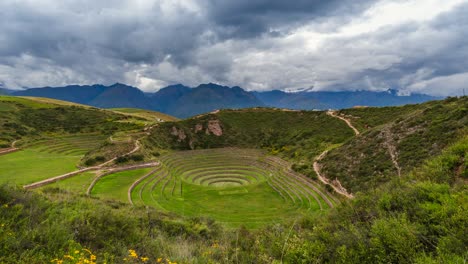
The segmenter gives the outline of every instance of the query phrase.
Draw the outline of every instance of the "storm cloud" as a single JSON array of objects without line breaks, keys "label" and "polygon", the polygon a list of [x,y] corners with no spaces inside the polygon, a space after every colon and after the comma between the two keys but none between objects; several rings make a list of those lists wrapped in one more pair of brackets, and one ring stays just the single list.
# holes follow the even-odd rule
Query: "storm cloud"
[{"label": "storm cloud", "polygon": [[111,0],[104,1],[6,0],[0,2],[0,84],[12,88],[123,82],[151,92],[170,84],[181,83],[194,86],[206,82],[216,82],[226,85],[237,85],[250,90],[263,90],[280,89],[293,91],[306,88],[316,90],[375,90],[398,89],[403,93],[420,92],[438,95],[459,95],[468,80],[468,1],[464,0],[392,0],[372,1],[332,0],[328,1],[310,0],[285,1],[250,0],[228,1],[206,0]]}]

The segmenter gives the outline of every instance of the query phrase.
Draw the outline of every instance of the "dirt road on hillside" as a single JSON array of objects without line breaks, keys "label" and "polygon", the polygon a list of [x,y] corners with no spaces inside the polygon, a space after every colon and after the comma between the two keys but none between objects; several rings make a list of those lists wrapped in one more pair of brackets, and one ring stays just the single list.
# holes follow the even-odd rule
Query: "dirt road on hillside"
[{"label": "dirt road on hillside", "polygon": [[352,124],[350,120],[338,115],[333,111],[327,111],[327,114],[333,117],[338,118],[342,120],[354,131],[355,135],[359,135],[360,133]]},{"label": "dirt road on hillside", "polygon": [[[331,181],[321,173],[321,168],[319,163],[322,158],[328,153],[328,149],[327,151],[322,152],[315,160],[313,164],[313,168],[318,178],[322,183],[330,185],[336,192],[348,198],[354,198],[354,194],[348,193],[346,189],[342,186],[338,179]],[[356,136],[360,134],[360,132],[352,125],[351,121],[345,118],[338,115],[334,112],[332,111],[328,111],[327,114],[333,117],[338,118],[345,122],[354,132]]]}]

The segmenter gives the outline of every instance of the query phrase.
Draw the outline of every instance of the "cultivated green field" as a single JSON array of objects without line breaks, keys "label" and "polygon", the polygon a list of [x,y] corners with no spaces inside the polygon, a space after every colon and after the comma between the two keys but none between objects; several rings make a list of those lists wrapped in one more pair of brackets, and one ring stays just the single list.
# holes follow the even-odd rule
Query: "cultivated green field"
[{"label": "cultivated green field", "polygon": [[97,175],[93,172],[86,172],[79,174],[69,178],[52,183],[44,186],[39,189],[45,190],[51,188],[56,188],[77,194],[81,195],[86,194],[87,189],[91,184],[96,176]]},{"label": "cultivated green field", "polygon": [[[288,221],[304,214],[322,211],[334,205],[338,202],[317,184],[301,175],[296,174],[289,169],[289,164],[279,159],[267,156],[260,151],[230,148],[205,150],[175,152],[161,158],[161,165],[157,169],[141,178],[132,186],[131,193],[132,202],[137,206],[151,206],[166,211],[170,211],[186,217],[210,217],[230,227],[246,226],[250,228],[256,228],[271,223]],[[108,178],[108,182],[118,179],[117,177]],[[128,179],[128,189],[133,184]],[[126,199],[121,195],[120,200]]]},{"label": "cultivated green field", "polygon": [[70,172],[76,170],[76,165],[78,164],[85,153],[102,143],[106,136],[94,134],[83,134],[81,135],[65,136],[50,138],[44,138],[40,140],[24,143],[23,149],[9,154],[0,156],[0,183],[9,183],[21,185],[38,181]]},{"label": "cultivated green field", "polygon": [[22,185],[60,175],[72,171],[76,169],[75,164],[80,160],[81,156],[42,152],[37,149],[27,149],[1,156],[0,157],[0,183],[9,183]]},{"label": "cultivated green field", "polygon": [[[306,214],[319,213],[338,204],[338,200],[331,195],[318,184],[303,176],[293,172],[290,168],[290,164],[278,158],[265,155],[262,151],[247,149],[226,148],[219,149],[173,152],[160,158],[161,165],[155,167],[114,173],[99,178],[91,191],[91,195],[106,199],[110,199],[132,204],[138,207],[149,206],[167,212],[173,212],[183,217],[206,217],[214,219],[228,227],[238,227],[242,225],[251,228],[257,228],[269,224],[281,222],[289,222]],[[87,189],[94,177],[88,174],[78,176],[50,185],[80,193]],[[68,187],[71,185],[80,185],[80,188]]]},{"label": "cultivated green field", "polygon": [[141,169],[126,171],[119,172],[112,174],[104,176],[98,180],[91,192],[91,195],[106,199],[112,199],[124,202],[128,202],[127,196],[127,192],[130,185],[140,177],[149,172],[152,168],[144,168],[146,169]]}]

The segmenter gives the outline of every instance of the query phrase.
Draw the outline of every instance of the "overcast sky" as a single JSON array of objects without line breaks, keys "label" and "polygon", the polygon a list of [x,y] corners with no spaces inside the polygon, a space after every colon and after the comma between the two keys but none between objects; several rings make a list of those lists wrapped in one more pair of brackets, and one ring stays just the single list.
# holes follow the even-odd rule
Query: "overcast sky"
[{"label": "overcast sky", "polygon": [[318,90],[374,90],[399,89],[402,93],[417,92],[438,95],[460,95],[464,87],[468,90],[468,0],[385,0],[381,1],[357,0],[127,0],[0,0],[0,85],[11,88],[123,82],[146,91],[153,91],[170,84],[182,83],[191,86],[211,82],[232,86],[238,85],[248,90],[266,90],[279,89],[292,91],[303,88]]}]

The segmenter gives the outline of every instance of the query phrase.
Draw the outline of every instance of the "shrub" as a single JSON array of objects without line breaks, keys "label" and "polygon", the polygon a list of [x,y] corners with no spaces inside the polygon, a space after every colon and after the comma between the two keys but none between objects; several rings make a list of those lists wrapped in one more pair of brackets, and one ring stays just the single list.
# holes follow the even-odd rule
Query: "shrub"
[{"label": "shrub", "polygon": [[144,160],[144,156],[140,154],[135,154],[137,155],[131,155],[129,158],[134,161],[142,161]]},{"label": "shrub", "polygon": [[129,159],[128,156],[122,156],[118,157],[115,161],[115,163],[120,164],[118,163],[123,163],[128,162]]},{"label": "shrub", "polygon": [[101,162],[105,161],[105,157],[101,156],[96,156],[94,159],[96,160],[94,161]]},{"label": "shrub", "polygon": [[87,160],[83,163],[87,166],[91,166],[95,164],[96,162],[96,160],[92,158],[91,158]]}]

